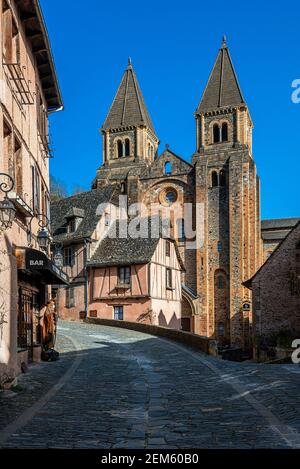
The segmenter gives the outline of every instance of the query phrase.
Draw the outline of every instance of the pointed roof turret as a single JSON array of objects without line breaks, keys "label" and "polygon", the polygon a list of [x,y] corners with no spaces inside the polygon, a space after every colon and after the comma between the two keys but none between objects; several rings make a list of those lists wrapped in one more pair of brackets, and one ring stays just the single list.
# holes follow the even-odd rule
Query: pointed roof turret
[{"label": "pointed roof turret", "polygon": [[240,105],[245,103],[232,62],[228,47],[227,48],[226,35],[223,36],[222,44],[202,97],[196,112],[197,114],[223,107]]},{"label": "pointed roof turret", "polygon": [[102,130],[116,129],[131,126],[138,126],[143,125],[150,128],[155,135],[155,131],[152,122],[145,104],[143,96],[132,65],[131,59],[129,56],[127,69],[125,71],[118,89],[108,114],[102,128]]}]

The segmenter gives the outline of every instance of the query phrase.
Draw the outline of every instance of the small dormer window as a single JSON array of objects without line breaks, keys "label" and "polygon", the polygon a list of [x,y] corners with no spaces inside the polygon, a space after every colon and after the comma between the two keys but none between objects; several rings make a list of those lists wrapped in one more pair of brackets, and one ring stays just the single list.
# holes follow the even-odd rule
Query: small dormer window
[{"label": "small dormer window", "polygon": [[74,233],[76,231],[77,225],[77,219],[75,218],[73,218],[69,221],[68,226],[68,232],[70,233]]}]

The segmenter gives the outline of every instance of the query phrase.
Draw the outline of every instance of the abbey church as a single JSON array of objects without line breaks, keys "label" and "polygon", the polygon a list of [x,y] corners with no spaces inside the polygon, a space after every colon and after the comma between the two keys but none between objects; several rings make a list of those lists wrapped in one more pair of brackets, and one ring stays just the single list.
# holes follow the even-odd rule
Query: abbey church
[{"label": "abbey church", "polygon": [[[224,38],[206,86],[195,113],[196,149],[190,160],[186,161],[167,146],[162,154],[158,153],[159,142],[130,59],[101,131],[103,140],[102,166],[97,170],[91,191],[52,204],[52,217],[56,241],[64,243],[66,265],[73,280],[72,288],[77,287],[78,293],[66,290],[66,297],[60,303],[62,308],[69,304],[64,316],[72,315],[72,311],[84,315],[84,309],[90,316],[106,317],[109,306],[115,304],[115,319],[126,319],[126,307],[129,311],[132,304],[144,304],[145,296],[142,292],[132,294],[129,302],[123,285],[121,296],[116,292],[116,300],[104,295],[105,286],[100,287],[95,281],[108,275],[106,269],[109,263],[106,258],[109,245],[104,249],[99,241],[90,252],[90,268],[103,268],[91,281],[90,292],[84,292],[84,277],[80,268],[72,260],[71,243],[77,244],[76,253],[83,247],[83,219],[88,217],[88,210],[106,194],[106,200],[112,196],[112,188],[118,188],[119,193],[128,195],[128,204],[141,203],[148,208],[154,205],[170,208],[174,205],[183,207],[187,204],[192,207],[192,223],[197,241],[193,249],[185,228],[185,221],[181,211],[171,211],[171,238],[175,240],[178,259],[173,265],[181,266],[181,328],[204,336],[216,338],[220,343],[234,345],[246,349],[251,348],[252,301],[250,290],[242,284],[252,277],[284,237],[297,223],[297,219],[260,221],[260,183],[252,150],[252,134],[253,124],[250,113],[242,93],[226,42]],[[126,253],[114,245],[115,259],[109,264],[123,266],[125,262]],[[97,311],[96,300],[106,300],[105,315],[101,316],[101,306]],[[75,219],[70,233],[67,227],[71,218]],[[91,234],[96,226],[95,222],[89,228]],[[140,259],[136,264],[146,263],[146,259]],[[135,246],[133,257],[141,246]],[[125,269],[121,276],[131,275]],[[89,293],[89,306],[84,305]],[[99,290],[96,296],[92,288]],[[121,288],[119,280],[116,289]],[[124,284],[129,288],[130,281]]]}]

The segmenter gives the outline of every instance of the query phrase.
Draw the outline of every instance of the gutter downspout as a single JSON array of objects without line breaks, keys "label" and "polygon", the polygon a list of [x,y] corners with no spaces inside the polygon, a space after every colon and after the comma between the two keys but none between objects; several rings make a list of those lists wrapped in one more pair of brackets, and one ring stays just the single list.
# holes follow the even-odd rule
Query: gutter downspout
[{"label": "gutter downspout", "polygon": [[88,258],[88,243],[91,241],[88,239],[84,239],[85,250],[84,251],[84,266],[85,286],[85,319],[88,319],[88,315],[89,295],[89,283],[88,272],[89,274],[87,263],[89,259]]}]

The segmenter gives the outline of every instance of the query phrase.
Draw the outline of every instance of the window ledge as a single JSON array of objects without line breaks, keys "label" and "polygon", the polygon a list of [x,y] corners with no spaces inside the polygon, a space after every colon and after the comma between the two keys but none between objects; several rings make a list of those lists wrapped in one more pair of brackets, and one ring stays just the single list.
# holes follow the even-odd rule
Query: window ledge
[{"label": "window ledge", "polygon": [[118,283],[115,288],[120,289],[130,289],[131,285],[130,284],[126,284]]}]

